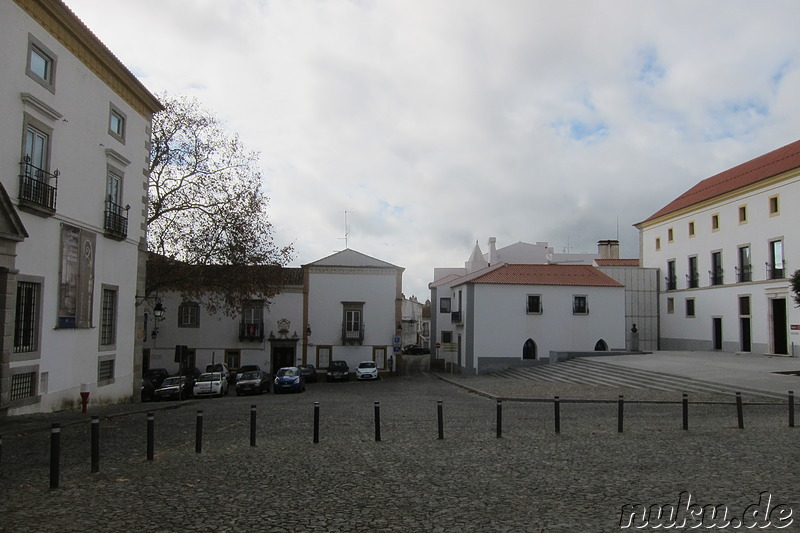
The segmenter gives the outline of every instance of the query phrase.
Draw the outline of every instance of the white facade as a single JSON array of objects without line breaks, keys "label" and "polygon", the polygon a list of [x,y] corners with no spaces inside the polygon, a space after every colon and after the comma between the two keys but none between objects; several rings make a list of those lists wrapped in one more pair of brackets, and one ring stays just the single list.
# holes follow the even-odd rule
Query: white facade
[{"label": "white facade", "polygon": [[[787,278],[800,266],[800,213],[796,208],[800,201],[800,141],[705,180],[651,218],[639,224],[642,265],[661,269],[660,327],[661,349],[679,350],[711,350],[798,355],[794,345],[799,343],[800,313],[794,305]],[[680,201],[704,190],[712,192],[696,201]]]},{"label": "white facade", "polygon": [[128,401],[138,389],[141,366],[135,295],[144,275],[141,251],[145,246],[146,191],[151,117],[162,106],[60,1],[0,3],[0,69],[3,73],[0,109],[4,126],[0,131],[0,182],[3,187],[0,284],[5,290],[3,349],[0,364],[0,413],[19,414],[66,409],[80,404],[81,392],[89,392],[89,403]]}]

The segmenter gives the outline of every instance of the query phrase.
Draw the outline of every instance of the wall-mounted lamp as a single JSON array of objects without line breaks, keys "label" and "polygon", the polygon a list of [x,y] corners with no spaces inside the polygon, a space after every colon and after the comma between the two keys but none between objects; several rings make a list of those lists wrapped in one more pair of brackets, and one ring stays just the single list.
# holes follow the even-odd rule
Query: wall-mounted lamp
[{"label": "wall-mounted lamp", "polygon": [[398,324],[397,325],[397,332],[398,334],[402,333],[402,324],[400,323]]},{"label": "wall-mounted lamp", "polygon": [[159,320],[164,318],[164,316],[166,309],[162,304],[160,300],[156,303],[156,304],[153,309],[153,313],[156,319]]},{"label": "wall-mounted lamp", "polygon": [[308,326],[307,324],[306,334],[307,336],[311,336],[312,332],[309,324]]}]

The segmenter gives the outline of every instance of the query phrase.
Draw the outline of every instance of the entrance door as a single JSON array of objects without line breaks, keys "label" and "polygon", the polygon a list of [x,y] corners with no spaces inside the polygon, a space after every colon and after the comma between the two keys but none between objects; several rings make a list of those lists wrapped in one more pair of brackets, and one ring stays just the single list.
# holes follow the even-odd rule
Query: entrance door
[{"label": "entrance door", "polygon": [[773,342],[773,353],[788,355],[787,327],[786,323],[787,319],[786,300],[782,298],[776,298],[771,300],[772,320]]},{"label": "entrance door", "polygon": [[713,350],[722,350],[722,317],[713,317]]},{"label": "entrance door", "polygon": [[752,350],[751,343],[751,330],[750,317],[740,317],[741,343],[741,351],[745,352],[749,352]]},{"label": "entrance door", "polygon": [[295,366],[295,347],[273,347],[271,365],[271,371],[273,375],[276,374],[279,369],[283,367]]}]

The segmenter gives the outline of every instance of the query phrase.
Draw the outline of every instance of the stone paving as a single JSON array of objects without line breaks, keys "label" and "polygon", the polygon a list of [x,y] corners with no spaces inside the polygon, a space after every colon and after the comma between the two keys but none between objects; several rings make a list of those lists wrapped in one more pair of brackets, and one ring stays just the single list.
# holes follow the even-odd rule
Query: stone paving
[{"label": "stone paving", "polygon": [[[304,393],[90,408],[90,413],[70,412],[0,420],[0,531],[135,531],[402,532],[490,531],[495,532],[600,532],[620,530],[621,509],[625,504],[678,504],[681,493],[688,492],[699,505],[724,505],[738,517],[767,490],[774,506],[780,502],[795,511],[794,522],[784,531],[798,530],[800,507],[798,472],[798,428],[789,428],[786,401],[747,398],[741,430],[731,396],[691,395],[689,431],[682,430],[681,394],[581,385],[527,382],[481,376],[459,377],[426,374],[367,383],[312,383]],[[59,489],[49,489],[50,422],[62,423]],[[100,473],[90,474],[90,414],[100,415],[101,452]],[[146,411],[155,412],[155,456],[146,461]],[[195,430],[198,409],[203,409],[203,450],[195,452]],[[555,434],[553,395],[561,396],[561,433]],[[250,447],[250,405],[257,408],[256,447]],[[617,432],[617,398],[624,394],[624,432]],[[319,443],[313,443],[314,402],[319,402]],[[503,396],[501,438],[497,438],[497,396]],[[442,401],[444,439],[438,439],[437,402]],[[375,401],[380,402],[380,441],[375,441]]]}]

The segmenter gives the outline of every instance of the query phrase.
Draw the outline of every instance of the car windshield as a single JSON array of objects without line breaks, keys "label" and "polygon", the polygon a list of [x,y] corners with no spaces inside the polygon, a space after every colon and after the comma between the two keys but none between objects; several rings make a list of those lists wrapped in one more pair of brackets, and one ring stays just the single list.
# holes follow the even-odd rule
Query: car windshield
[{"label": "car windshield", "polygon": [[221,378],[219,373],[205,373],[207,374],[203,374],[199,377],[198,381],[206,382],[215,381],[220,381]]},{"label": "car windshield", "polygon": [[280,377],[295,377],[296,375],[297,369],[293,368],[282,368],[277,372],[277,376]]},{"label": "car windshield", "polygon": [[359,368],[365,369],[369,369],[377,367],[376,366],[374,362],[363,362],[359,364]]},{"label": "car windshield", "polygon": [[182,380],[182,378],[178,377],[168,377],[163,381],[162,386],[171,386],[178,385]]},{"label": "car windshield", "polygon": [[343,370],[347,368],[347,366],[345,362],[335,362],[331,363],[330,369],[335,370]]},{"label": "car windshield", "polygon": [[252,372],[246,372],[243,374],[241,379],[246,380],[253,380],[260,379],[260,377],[259,373],[255,371],[250,371]]}]

